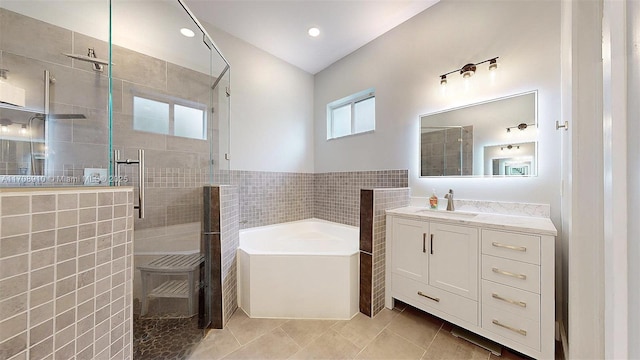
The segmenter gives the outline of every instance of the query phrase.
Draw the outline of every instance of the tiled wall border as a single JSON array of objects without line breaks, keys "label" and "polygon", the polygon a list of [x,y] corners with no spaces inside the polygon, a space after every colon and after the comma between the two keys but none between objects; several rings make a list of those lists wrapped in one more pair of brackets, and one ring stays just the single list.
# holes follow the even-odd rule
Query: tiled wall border
[{"label": "tiled wall border", "polygon": [[237,269],[236,250],[239,245],[239,226],[238,215],[239,211],[238,190],[237,186],[221,185],[219,186],[205,186],[203,191],[204,195],[204,207],[203,240],[202,247],[210,247],[211,282],[207,296],[211,301],[210,305],[211,321],[211,328],[222,329],[237,307]]},{"label": "tiled wall border", "polygon": [[133,194],[131,188],[76,189],[45,189],[23,192],[14,191],[0,192],[0,358],[7,359],[33,358],[132,359],[132,288]]},{"label": "tiled wall border", "polygon": [[239,246],[239,196],[237,186],[220,186],[220,229],[222,268],[222,286],[223,326],[226,324],[238,307],[237,294],[237,258],[236,253]]},{"label": "tiled wall border", "polygon": [[374,316],[384,308],[385,281],[386,214],[385,210],[392,209],[409,205],[410,188],[401,188],[399,189],[361,189],[360,221],[360,302],[359,307],[361,312],[369,316]]}]

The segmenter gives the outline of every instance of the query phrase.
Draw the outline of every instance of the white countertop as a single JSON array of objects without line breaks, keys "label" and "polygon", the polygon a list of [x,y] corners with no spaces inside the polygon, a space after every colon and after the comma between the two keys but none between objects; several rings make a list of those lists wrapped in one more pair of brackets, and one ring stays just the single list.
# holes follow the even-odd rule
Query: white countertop
[{"label": "white countertop", "polygon": [[409,206],[385,211],[389,215],[396,215],[408,218],[413,218],[419,220],[435,220],[449,223],[467,225],[474,225],[492,229],[530,232],[534,232],[541,235],[548,235],[557,236],[557,230],[549,218],[524,216],[516,216],[488,213],[477,213],[457,211],[449,212],[451,211],[434,210],[424,207]]}]

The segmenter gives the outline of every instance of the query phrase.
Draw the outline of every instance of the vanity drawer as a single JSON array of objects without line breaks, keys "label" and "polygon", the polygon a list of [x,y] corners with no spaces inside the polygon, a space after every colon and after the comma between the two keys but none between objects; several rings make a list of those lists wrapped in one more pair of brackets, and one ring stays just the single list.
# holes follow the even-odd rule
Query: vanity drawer
[{"label": "vanity drawer", "polygon": [[540,351],[540,322],[524,318],[487,305],[482,305],[482,328],[499,335],[525,345],[536,350]]},{"label": "vanity drawer", "polygon": [[540,236],[489,230],[482,230],[482,253],[486,254],[539,265],[540,263]]},{"label": "vanity drawer", "polygon": [[423,309],[428,312],[431,309],[436,309],[450,315],[465,321],[471,324],[478,325],[478,302],[463,297],[416,281],[396,274],[392,274],[392,296],[397,295],[402,295],[406,298],[414,301],[413,305]]},{"label": "vanity drawer", "polygon": [[536,293],[540,293],[540,266],[487,255],[482,255],[482,278],[488,280]]},{"label": "vanity drawer", "polygon": [[482,304],[491,306],[502,311],[509,312],[517,316],[521,316],[536,321],[540,321],[540,295],[535,293],[530,292],[486,280],[482,280]]}]

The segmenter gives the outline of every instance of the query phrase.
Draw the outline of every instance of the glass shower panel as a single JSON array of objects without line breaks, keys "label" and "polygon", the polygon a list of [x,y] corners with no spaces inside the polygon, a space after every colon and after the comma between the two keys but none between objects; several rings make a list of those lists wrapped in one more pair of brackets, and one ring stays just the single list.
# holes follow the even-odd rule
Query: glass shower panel
[{"label": "glass shower panel", "polygon": [[[201,239],[203,212],[203,186],[213,180],[214,169],[219,171],[221,160],[228,152],[228,66],[211,41],[178,0],[137,1],[112,0],[112,87],[113,105],[112,142],[115,158],[122,162],[144,156],[144,179],[140,185],[139,164],[117,164],[122,185],[132,185],[136,194],[144,186],[144,217],[134,220],[134,334],[140,334],[136,329],[146,329],[148,322],[169,317],[180,323],[184,333],[158,335],[171,337],[182,336],[188,344],[203,333],[197,328],[207,325],[204,302],[193,290],[204,287],[204,273],[206,249]],[[162,356],[162,345],[157,341],[152,349],[143,349],[145,343],[135,341],[134,357],[144,353],[148,356]],[[188,271],[176,265],[185,262],[198,265]],[[166,341],[167,347],[176,341]]]},{"label": "glass shower panel", "polygon": [[0,86],[0,186],[31,186],[106,185],[108,164],[108,110],[109,88],[107,59],[108,55],[109,1],[105,0],[87,2],[61,1],[46,2],[26,0],[0,0]]}]

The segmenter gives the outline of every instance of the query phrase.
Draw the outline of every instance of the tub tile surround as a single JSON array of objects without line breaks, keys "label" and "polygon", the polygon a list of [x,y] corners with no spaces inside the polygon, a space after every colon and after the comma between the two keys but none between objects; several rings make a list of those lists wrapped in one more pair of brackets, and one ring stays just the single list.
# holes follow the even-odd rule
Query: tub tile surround
[{"label": "tub tile surround", "polygon": [[[490,213],[506,215],[538,217],[550,218],[550,204],[521,203],[481,200],[454,199],[455,210],[458,211],[485,213]],[[416,206],[427,207],[430,200],[426,197],[411,197],[410,206]],[[438,204],[439,210],[446,210],[447,199],[440,198]]]},{"label": "tub tile surround", "polygon": [[29,192],[13,191],[0,192],[0,339],[0,359],[35,358],[77,358],[132,359],[132,291],[133,193],[131,188],[75,189],[44,189]]},{"label": "tub tile surround", "polygon": [[353,226],[359,226],[361,189],[394,188],[408,188],[408,170],[382,170],[378,171],[334,172],[315,174],[314,185],[314,217],[321,219]]},{"label": "tub tile surround", "polygon": [[298,173],[228,170],[214,172],[213,177],[217,183],[234,185],[238,187],[240,203],[240,229],[263,226],[312,218],[316,218],[353,226],[359,226],[360,190],[364,188],[399,188],[408,186],[408,170],[391,170],[315,173]]},{"label": "tub tile surround", "polygon": [[211,253],[211,292],[209,296],[211,300],[210,310],[212,315],[211,328],[223,328],[237,308],[237,264],[236,251],[239,245],[239,200],[238,187],[231,185],[222,185],[218,186],[204,186],[204,217],[203,229],[204,233],[202,242],[203,250],[209,245]]},{"label": "tub tile surround", "polygon": [[385,284],[385,259],[386,237],[386,210],[404,207],[409,205],[410,188],[390,188],[388,189],[361,189],[360,194],[361,199],[360,210],[360,250],[361,254],[360,273],[360,311],[367,316],[375,316],[384,308]]}]

